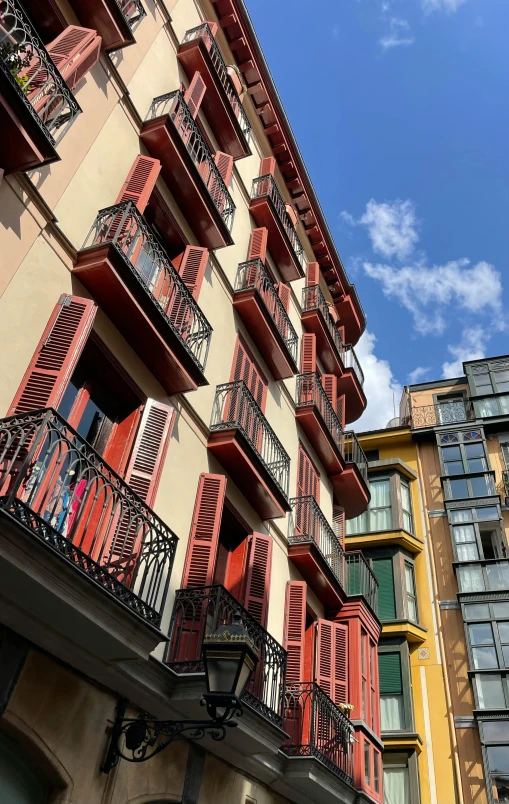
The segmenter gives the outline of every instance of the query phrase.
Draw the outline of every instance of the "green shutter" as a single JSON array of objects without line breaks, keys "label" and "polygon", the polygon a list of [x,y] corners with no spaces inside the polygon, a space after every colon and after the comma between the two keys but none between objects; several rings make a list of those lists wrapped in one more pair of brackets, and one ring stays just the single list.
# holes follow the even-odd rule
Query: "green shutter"
[{"label": "green shutter", "polygon": [[391,557],[382,559],[374,559],[372,563],[373,571],[379,583],[378,598],[378,615],[381,621],[385,620],[396,619],[396,612],[394,586],[393,566]]},{"label": "green shutter", "polygon": [[379,667],[379,675],[380,695],[389,694],[397,695],[402,693],[402,680],[400,652],[390,653],[379,653],[378,659]]}]

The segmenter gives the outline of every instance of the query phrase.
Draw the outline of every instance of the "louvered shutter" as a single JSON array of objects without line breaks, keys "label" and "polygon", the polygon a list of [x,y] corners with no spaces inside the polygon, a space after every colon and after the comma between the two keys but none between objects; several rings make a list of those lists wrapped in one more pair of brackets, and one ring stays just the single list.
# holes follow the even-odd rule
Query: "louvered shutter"
[{"label": "louvered shutter", "polygon": [[72,91],[84,76],[95,64],[99,59],[102,41],[95,30],[70,25],[46,47],[51,58]]},{"label": "louvered shutter", "polygon": [[247,386],[262,411],[264,411],[266,398],[267,382],[255,363],[254,358],[250,355],[242,341],[238,337],[234,356],[231,380],[232,382],[243,380]]},{"label": "louvered shutter", "polygon": [[206,90],[206,86],[199,72],[195,72],[188,88],[184,94],[184,100],[190,112],[191,116],[195,119],[197,116]]},{"label": "louvered shutter", "polygon": [[333,623],[333,672],[332,699],[336,705],[348,702],[348,626],[341,623]]},{"label": "louvered shutter", "polygon": [[37,348],[10,407],[8,415],[49,407],[57,408],[83,349],[92,327],[97,309],[96,305],[89,299],[64,294],[60,298],[48,322]]},{"label": "louvered shutter", "polygon": [[332,519],[333,529],[335,534],[342,547],[344,548],[345,536],[345,514],[344,509],[340,506],[333,504],[333,521]]},{"label": "louvered shutter", "polygon": [[179,266],[178,271],[184,282],[192,294],[194,299],[198,299],[202,283],[208,263],[209,254],[208,249],[194,246],[187,246],[185,250]]},{"label": "louvered shutter", "polygon": [[333,666],[333,622],[319,618],[317,626],[316,674],[316,681],[328,696],[332,698]]},{"label": "louvered shutter", "polygon": [[399,652],[395,652],[387,653],[383,652],[378,655],[379,681],[380,695],[401,695],[403,691],[402,684],[401,659]]},{"label": "louvered shutter", "polygon": [[303,374],[316,373],[316,335],[309,333],[304,333],[302,337],[301,348],[301,373]]},{"label": "louvered shutter", "polygon": [[275,173],[276,161],[274,157],[266,157],[261,160],[260,167],[260,171],[259,175],[262,176],[270,175],[274,176]]},{"label": "louvered shutter", "polygon": [[334,411],[336,413],[337,403],[337,379],[335,375],[327,374],[322,374],[321,381],[322,385]]},{"label": "louvered shutter", "polygon": [[302,445],[299,442],[298,459],[298,483],[297,490],[298,496],[313,496],[318,503],[319,501],[319,477],[313,464],[309,456]]},{"label": "louvered shutter", "polygon": [[264,264],[266,260],[268,233],[267,227],[261,227],[253,230],[251,234],[248,252],[248,261],[256,259],[260,259]]},{"label": "louvered shutter", "polygon": [[182,580],[182,588],[210,586],[213,582],[214,574],[226,485],[226,477],[222,475],[208,474],[204,473],[200,475]]},{"label": "louvered shutter", "polygon": [[378,594],[378,615],[381,621],[388,620],[396,618],[395,594],[394,586],[393,565],[391,557],[381,559],[373,559],[372,564],[373,571],[379,583]]},{"label": "louvered shutter", "polygon": [[336,412],[342,428],[344,431],[345,425],[345,416],[346,394],[341,394],[343,395],[338,396],[336,402]]},{"label": "louvered shutter", "polygon": [[156,495],[165,456],[175,421],[176,411],[173,407],[149,398],[146,403],[129,462],[125,474],[125,480],[133,489],[149,506],[153,505]]},{"label": "louvered shutter", "polygon": [[136,206],[140,213],[143,213],[147,205],[161,169],[161,164],[159,160],[142,155],[138,155],[135,159],[133,164],[119,193],[115,202],[117,204],[126,201],[132,201]]},{"label": "louvered shutter", "polygon": [[244,605],[251,615],[265,628],[267,624],[268,606],[270,591],[271,565],[272,559],[272,537],[254,532],[249,538],[249,553],[247,569],[246,586]]},{"label": "louvered shutter", "polygon": [[304,653],[306,610],[306,583],[301,581],[288,581],[286,587],[284,637],[284,646],[288,653],[286,680],[288,684],[306,681],[304,677]]},{"label": "louvered shutter", "polygon": [[306,286],[310,286],[319,284],[319,277],[320,271],[318,262],[309,262],[307,266],[306,275]]},{"label": "louvered shutter", "polygon": [[226,186],[228,189],[230,183],[233,169],[233,157],[226,153],[217,150],[214,156],[214,161]]},{"label": "louvered shutter", "polygon": [[280,299],[286,312],[289,311],[291,295],[291,290],[289,286],[283,283],[279,283],[277,288],[277,292]]}]

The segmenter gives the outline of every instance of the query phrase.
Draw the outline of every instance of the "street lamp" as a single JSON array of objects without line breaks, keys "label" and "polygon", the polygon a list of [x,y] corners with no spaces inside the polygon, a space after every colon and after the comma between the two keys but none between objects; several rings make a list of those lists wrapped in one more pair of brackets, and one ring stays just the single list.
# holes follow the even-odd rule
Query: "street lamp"
[{"label": "street lamp", "polygon": [[205,721],[197,720],[180,721],[151,719],[147,713],[142,713],[136,718],[125,718],[128,703],[127,699],[120,699],[112,731],[109,749],[102,769],[106,774],[117,764],[120,758],[133,762],[143,762],[156,755],[174,740],[180,738],[198,740],[208,735],[218,742],[226,737],[226,729],[235,727],[239,724],[232,717],[242,715],[240,698],[257,664],[258,655],[238,612],[233,618],[233,624],[222,625],[216,632],[205,636],[202,648],[207,688],[201,703],[205,706],[210,719]]}]

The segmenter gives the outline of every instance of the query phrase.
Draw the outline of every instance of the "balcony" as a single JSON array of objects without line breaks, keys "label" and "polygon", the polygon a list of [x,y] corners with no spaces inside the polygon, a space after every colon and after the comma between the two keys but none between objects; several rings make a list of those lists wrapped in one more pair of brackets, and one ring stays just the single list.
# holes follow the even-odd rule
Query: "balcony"
[{"label": "balcony", "polygon": [[145,658],[164,637],[159,631],[178,539],[168,527],[81,436],[54,410],[46,409],[7,418],[0,421],[0,574],[4,613],[18,612],[16,622],[44,623],[66,640],[79,645],[104,659]]},{"label": "balcony", "polygon": [[331,477],[335,499],[344,508],[346,519],[354,518],[365,511],[370,501],[370,494],[368,478],[368,463],[364,452],[353,431],[346,431],[344,435],[344,455],[345,465],[343,471],[339,474]]},{"label": "balcony", "polygon": [[411,414],[411,425],[412,429],[428,428],[445,425],[454,425],[464,423],[475,420],[475,413],[472,404],[469,400],[454,400],[454,401],[428,405],[412,407]]},{"label": "balcony", "polygon": [[124,202],[100,211],[80,252],[73,273],[87,289],[169,394],[185,392],[207,384],[204,370],[212,329],[189,291],[173,267],[167,255],[132,202]]},{"label": "balcony", "polygon": [[354,349],[350,344],[344,347],[343,359],[344,369],[342,376],[337,379],[337,390],[338,396],[344,394],[345,396],[345,422],[348,424],[357,420],[362,414],[366,408],[367,404],[367,400],[363,389],[364,379],[364,375],[358,360]]},{"label": "balcony", "polygon": [[[280,750],[285,756],[293,758],[285,772],[285,779],[289,770],[299,777],[299,787],[301,794],[311,801],[317,800],[317,786],[320,782],[316,767],[309,766],[309,758],[322,765],[336,777],[335,786],[336,801],[353,801],[356,793],[350,788],[346,795],[341,783],[352,787],[353,764],[352,759],[353,737],[353,727],[349,719],[341,710],[314,681],[290,683],[285,686],[284,703],[284,730],[288,733],[288,738]],[[322,801],[332,800],[324,791]]]},{"label": "balcony", "polygon": [[[201,694],[205,691],[202,646],[204,638],[222,626],[231,624],[235,615],[240,614],[244,625],[258,653],[258,665],[242,697],[244,712],[234,736],[234,749],[249,754],[258,753],[268,734],[272,733],[272,739],[279,745],[285,737],[282,733],[283,719],[283,695],[287,656],[286,651],[282,647],[239,602],[234,596],[221,585],[205,587],[195,587],[177,590],[169,631],[169,643],[166,662],[182,680],[173,697],[186,715],[191,717],[199,715]],[[197,689],[197,673],[201,676]]]},{"label": "balcony", "polygon": [[74,97],[39,38],[18,0],[0,0],[0,104],[2,122],[0,126],[0,151],[2,155],[2,167],[6,174],[35,168],[58,160],[57,146],[81,110]]},{"label": "balcony", "polygon": [[243,380],[217,386],[211,421],[208,448],[217,459],[263,520],[282,517],[291,509],[288,498],[290,459]]},{"label": "balcony", "polygon": [[284,379],[292,376],[298,372],[297,360],[298,336],[267,272],[261,260],[257,259],[239,265],[236,277],[233,301],[234,306],[269,367],[275,379]]},{"label": "balcony", "polygon": [[289,558],[299,571],[301,575],[325,606],[331,609],[339,609],[345,600],[344,565],[344,553],[340,543],[313,496],[307,496],[292,499],[293,516],[288,537],[289,547],[288,552]]},{"label": "balcony", "polygon": [[200,246],[215,250],[232,244],[231,230],[235,208],[233,201],[203,137],[185,102],[179,89],[154,99],[141,132],[141,138],[151,157],[161,160],[163,177],[182,213],[191,224]]},{"label": "balcony", "polygon": [[250,211],[257,227],[266,227],[268,231],[268,243],[270,253],[284,282],[290,282],[304,276],[305,256],[303,247],[286,209],[285,202],[272,175],[266,175],[254,179],[251,192]]},{"label": "balcony", "polygon": [[296,403],[296,418],[306,435],[329,475],[338,475],[343,471],[345,464],[344,456],[343,433],[339,419],[330,402],[321,384],[320,379],[316,374],[310,373],[297,376]]},{"label": "balcony", "polygon": [[104,51],[113,51],[135,43],[134,32],[136,27],[146,14],[145,9],[141,0],[69,0],[71,6],[77,15],[82,25],[94,29],[102,38]]},{"label": "balcony", "polygon": [[327,373],[342,376],[344,369],[344,364],[343,360],[344,348],[341,336],[330,313],[328,305],[318,284],[303,288],[302,299],[302,311],[301,318],[303,327],[306,332],[315,334],[317,355]]},{"label": "balcony", "polygon": [[361,304],[354,286],[350,285],[347,293],[343,294],[339,299],[334,298],[334,303],[344,329],[346,342],[356,345],[365,328],[365,315]]},{"label": "balcony", "polygon": [[473,594],[487,592],[503,592],[507,594],[509,590],[509,560],[492,559],[483,561],[455,563],[455,567],[458,585],[459,594]]},{"label": "balcony", "polygon": [[371,568],[361,551],[345,551],[346,577],[346,586],[348,595],[359,595],[363,596],[375,614],[378,614],[378,581]]},{"label": "balcony", "polygon": [[200,72],[206,88],[201,108],[217,139],[220,150],[230,154],[236,160],[251,154],[248,142],[251,126],[236,89],[228,73],[227,68],[216,41],[208,24],[204,23],[199,26],[187,31],[179,47],[177,55],[178,60],[190,81],[196,71]]}]

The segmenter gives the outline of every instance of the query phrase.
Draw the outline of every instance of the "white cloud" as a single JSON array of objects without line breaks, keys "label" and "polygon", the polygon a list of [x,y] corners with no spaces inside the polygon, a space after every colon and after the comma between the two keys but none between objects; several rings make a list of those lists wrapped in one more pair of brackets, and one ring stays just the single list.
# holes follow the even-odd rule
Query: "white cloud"
[{"label": "white cloud", "polygon": [[[479,313],[488,312],[493,313],[499,329],[504,327],[502,316],[502,285],[499,272],[489,263],[482,261],[472,266],[469,259],[464,258],[442,265],[429,266],[423,261],[397,268],[386,264],[363,263],[366,274],[380,282],[385,296],[395,299],[412,314],[416,330],[421,334],[442,334],[453,313],[459,309]],[[452,304],[456,309],[452,310]]]},{"label": "white cloud", "polygon": [[399,46],[411,46],[415,41],[415,37],[412,36],[410,32],[410,26],[407,20],[394,17],[392,17],[390,21],[390,31],[378,41],[384,51]]},{"label": "white cloud", "polygon": [[367,408],[359,420],[354,425],[357,432],[365,430],[384,428],[390,419],[394,418],[394,405],[398,416],[400,398],[402,393],[402,387],[393,375],[389,362],[385,360],[377,358],[374,352],[376,338],[374,334],[366,331],[355,348],[357,356],[362,367],[365,376],[364,389],[368,402]]},{"label": "white cloud", "polygon": [[431,371],[431,367],[423,367],[419,366],[412,371],[408,374],[408,380],[409,384],[414,384],[418,382],[424,378]]},{"label": "white cloud", "polygon": [[484,330],[481,326],[477,325],[463,330],[460,343],[455,345],[450,345],[447,347],[448,351],[453,358],[451,362],[444,362],[442,366],[443,378],[446,379],[457,377],[463,375],[463,361],[478,359],[485,357],[486,346],[490,338],[490,334]]},{"label": "white cloud", "polygon": [[430,13],[434,11],[444,11],[449,13],[453,13],[467,1],[465,0],[421,0],[421,4],[423,9],[426,13]]},{"label": "white cloud", "polygon": [[347,211],[342,211],[340,215],[344,222],[351,226],[362,225],[366,227],[371,241],[373,250],[387,258],[397,257],[399,260],[403,260],[413,252],[419,239],[417,228],[418,224],[413,203],[408,199],[404,201],[399,200],[379,203],[372,199],[366,204],[366,209],[362,216],[357,220]]},{"label": "white cloud", "polygon": [[347,225],[354,226],[358,223],[357,222],[353,216],[348,212],[343,210],[340,214],[340,216]]}]

